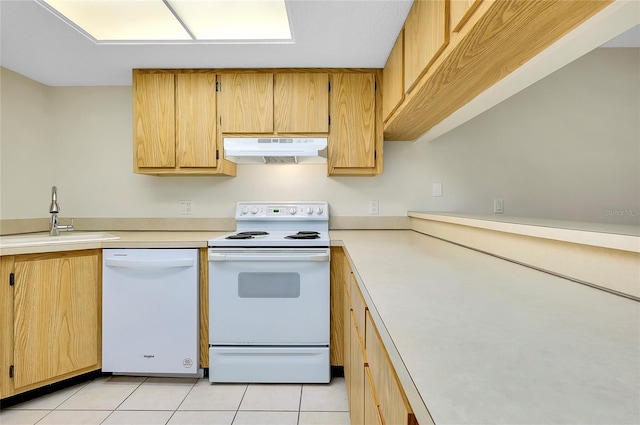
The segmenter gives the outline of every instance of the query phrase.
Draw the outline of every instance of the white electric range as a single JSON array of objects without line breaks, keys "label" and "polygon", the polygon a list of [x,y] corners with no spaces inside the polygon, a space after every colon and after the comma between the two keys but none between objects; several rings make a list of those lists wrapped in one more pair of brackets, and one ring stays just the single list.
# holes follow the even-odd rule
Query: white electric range
[{"label": "white electric range", "polygon": [[238,202],[236,210],[236,232],[209,240],[209,339],[210,350],[209,377],[211,382],[274,382],[325,383],[330,381],[329,343],[329,272],[330,249],[328,203],[321,201],[302,202]]}]

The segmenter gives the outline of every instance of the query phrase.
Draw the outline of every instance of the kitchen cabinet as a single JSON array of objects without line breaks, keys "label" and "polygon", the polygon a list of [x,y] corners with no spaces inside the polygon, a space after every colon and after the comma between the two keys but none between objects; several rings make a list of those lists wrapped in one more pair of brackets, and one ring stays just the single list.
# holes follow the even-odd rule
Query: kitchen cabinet
[{"label": "kitchen cabinet", "polygon": [[290,69],[246,70],[203,69],[197,70],[133,70],[134,126],[134,173],[161,175],[221,175],[236,176],[236,165],[224,159],[223,136],[285,136],[302,135],[328,137],[327,158],[328,175],[372,176],[383,172],[383,143],[381,70],[353,69]]},{"label": "kitchen cabinet", "polygon": [[343,331],[345,324],[345,318],[350,317],[343,311],[344,301],[344,289],[342,281],[346,259],[343,251],[341,247],[331,247],[330,278],[330,364],[333,366],[345,366],[346,361],[343,354],[345,353]]},{"label": "kitchen cabinet", "polygon": [[447,45],[449,37],[449,17],[447,13],[447,0],[415,0],[405,22],[404,33],[404,87],[409,92]]},{"label": "kitchen cabinet", "polygon": [[438,124],[572,30],[610,4],[613,0],[593,1],[575,1],[553,0],[544,1],[496,0],[416,0],[413,4],[404,26],[404,47],[405,97],[392,115],[387,117],[384,127],[384,139],[388,141],[413,141]]},{"label": "kitchen cabinet", "polygon": [[218,99],[219,117],[219,122],[222,133],[273,133],[273,73],[227,73],[219,75]]},{"label": "kitchen cabinet", "polygon": [[368,365],[365,369],[365,384],[364,388],[365,394],[364,398],[365,400],[364,423],[368,425],[384,425],[379,408],[379,403],[376,398],[375,391],[373,386],[370,368]]},{"label": "kitchen cabinet", "polygon": [[330,113],[330,129],[328,141],[328,175],[374,175],[382,172],[381,93],[377,89],[377,82],[380,78],[380,73],[361,73],[346,72],[331,74]]},{"label": "kitchen cabinet", "polygon": [[387,353],[369,312],[367,310],[365,327],[366,338],[365,342],[368,365],[371,373],[371,384],[374,398],[378,400],[379,404],[379,410],[384,423],[403,425],[411,425],[417,423],[406,398],[401,388]]},{"label": "kitchen cabinet", "polygon": [[174,175],[212,174],[235,175],[235,164],[222,159],[221,141],[218,136],[216,122],[216,74],[211,72],[181,72],[133,70],[134,171],[141,174]]},{"label": "kitchen cabinet", "polygon": [[0,396],[3,398],[101,368],[101,332],[100,309],[101,283],[101,254],[99,250],[63,252],[6,256],[0,259],[1,274],[11,284],[2,286],[1,301],[2,319],[0,360],[1,364],[0,385]]},{"label": "kitchen cabinet", "polygon": [[309,133],[328,133],[329,129],[328,120],[329,75],[325,73],[277,73],[274,77],[274,127],[276,133],[296,133],[300,134]]},{"label": "kitchen cabinet", "polygon": [[382,88],[383,92],[383,117],[385,121],[387,120],[404,98],[404,30],[401,31],[391,51],[383,70],[383,84]]},{"label": "kitchen cabinet", "polygon": [[[342,256],[337,259],[343,262],[341,276],[337,273],[331,276],[342,281],[343,289],[343,309],[344,369],[350,413],[351,424],[377,424],[416,425],[417,421],[403,391],[378,331],[373,321],[367,304],[342,248],[335,249],[342,251]],[[332,257],[332,261],[336,261],[336,257]]]},{"label": "kitchen cabinet", "polygon": [[329,77],[327,73],[287,72],[276,72],[274,73],[235,73],[231,74],[221,73],[219,77],[218,102],[220,110],[219,119],[222,133],[227,134],[289,134],[328,133],[328,83]]},{"label": "kitchen cabinet", "polygon": [[468,21],[470,17],[479,5],[482,0],[450,0],[450,26],[451,32],[456,33],[460,32],[463,27]]},{"label": "kitchen cabinet", "polygon": [[349,401],[350,421],[351,425],[365,425],[365,368],[364,347],[361,336],[358,329],[355,324],[355,313],[352,309],[351,314],[350,339],[350,374],[348,384],[350,386]]}]

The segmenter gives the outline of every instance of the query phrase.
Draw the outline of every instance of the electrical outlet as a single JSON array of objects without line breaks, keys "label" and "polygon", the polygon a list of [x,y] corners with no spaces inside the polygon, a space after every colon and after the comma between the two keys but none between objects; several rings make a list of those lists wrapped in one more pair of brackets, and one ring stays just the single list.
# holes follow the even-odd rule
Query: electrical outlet
[{"label": "electrical outlet", "polygon": [[369,200],[369,215],[378,215],[379,213],[379,201],[375,200],[371,200],[370,202]]},{"label": "electrical outlet", "polygon": [[504,203],[502,199],[494,199],[494,213],[497,214],[502,214],[504,211]]},{"label": "electrical outlet", "polygon": [[193,214],[193,202],[191,201],[179,201],[179,213],[182,215],[189,215]]}]

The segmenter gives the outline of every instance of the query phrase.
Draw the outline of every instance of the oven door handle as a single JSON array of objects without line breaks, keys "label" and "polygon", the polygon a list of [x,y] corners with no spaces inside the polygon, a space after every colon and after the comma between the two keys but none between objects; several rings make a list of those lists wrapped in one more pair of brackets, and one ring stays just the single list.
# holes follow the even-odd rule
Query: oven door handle
[{"label": "oven door handle", "polygon": [[291,253],[278,255],[276,254],[264,254],[260,255],[252,254],[237,254],[215,253],[209,253],[209,261],[213,261],[220,262],[227,261],[244,262],[248,261],[257,262],[266,262],[270,261],[275,262],[328,262],[330,259],[330,253],[300,254],[293,254]]}]

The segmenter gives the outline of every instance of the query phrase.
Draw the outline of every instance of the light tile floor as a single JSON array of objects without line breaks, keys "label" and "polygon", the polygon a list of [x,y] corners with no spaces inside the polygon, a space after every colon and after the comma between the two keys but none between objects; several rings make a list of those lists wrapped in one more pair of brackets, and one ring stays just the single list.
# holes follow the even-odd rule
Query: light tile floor
[{"label": "light tile floor", "polygon": [[348,405],[344,378],[333,378],[331,384],[210,384],[207,379],[157,378],[114,376],[105,376],[22,403],[0,411],[0,425],[27,424],[31,425],[60,424],[68,425],[81,424],[127,424],[131,425],[160,424],[177,425],[182,424],[197,425],[201,424],[216,425],[349,425]]}]

